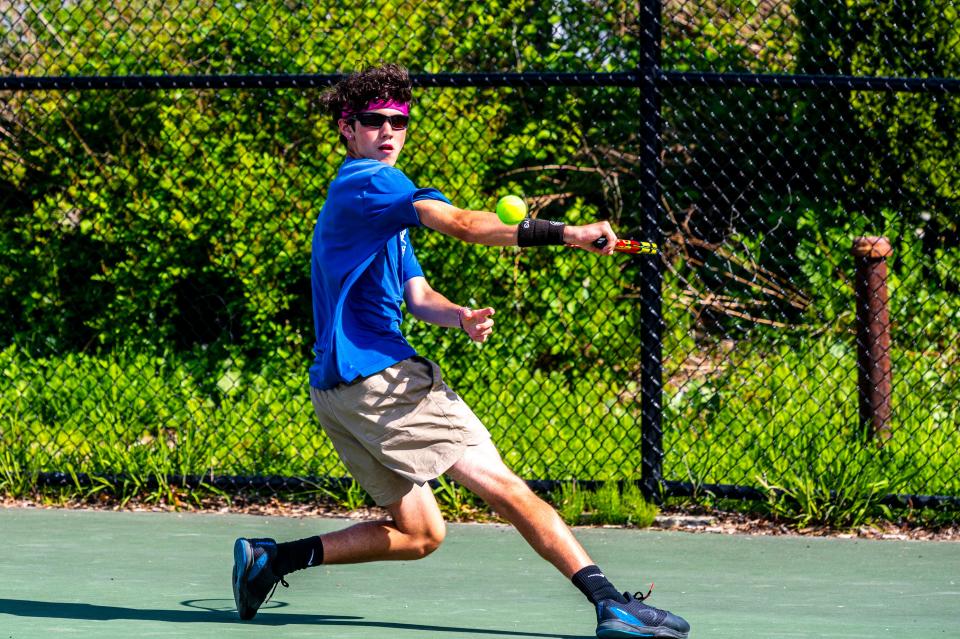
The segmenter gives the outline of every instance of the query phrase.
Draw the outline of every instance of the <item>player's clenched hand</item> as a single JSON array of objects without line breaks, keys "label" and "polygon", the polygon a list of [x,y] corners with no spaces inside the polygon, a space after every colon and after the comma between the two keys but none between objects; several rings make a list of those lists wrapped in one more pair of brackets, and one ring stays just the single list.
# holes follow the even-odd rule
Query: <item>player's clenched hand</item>
[{"label": "player's clenched hand", "polygon": [[461,324],[464,330],[472,340],[480,343],[485,342],[492,332],[494,323],[492,317],[495,312],[493,308],[473,309],[463,307],[458,311]]},{"label": "player's clenched hand", "polygon": [[[617,238],[608,221],[594,223],[580,226],[565,226],[564,231],[564,241],[569,245],[578,247],[596,253],[608,255],[613,254]],[[604,248],[599,248],[593,243],[602,237],[607,240]]]}]

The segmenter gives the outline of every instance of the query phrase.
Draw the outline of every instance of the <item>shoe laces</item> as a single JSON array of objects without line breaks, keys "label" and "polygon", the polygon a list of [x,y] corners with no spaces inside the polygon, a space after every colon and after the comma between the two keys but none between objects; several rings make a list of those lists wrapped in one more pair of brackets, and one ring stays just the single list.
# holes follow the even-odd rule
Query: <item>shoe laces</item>
[{"label": "shoe laces", "polygon": [[[283,575],[276,575],[278,579],[274,583],[272,588],[262,604],[269,602],[276,590],[278,584],[282,584],[285,588],[289,588],[289,584],[285,580]],[[261,547],[256,547],[254,551],[254,555],[256,559],[260,559],[267,551]]]},{"label": "shoe laces", "polygon": [[282,585],[286,588],[290,588],[288,582],[281,576],[278,581],[275,582],[270,592],[265,599],[262,605],[264,605],[270,601],[277,588],[278,585]]},{"label": "shoe laces", "polygon": [[642,603],[644,601],[650,597],[654,588],[654,583],[651,583],[649,588],[646,594],[642,594],[641,592],[635,592],[632,596],[628,593],[625,592],[624,595],[627,598],[632,598]]}]

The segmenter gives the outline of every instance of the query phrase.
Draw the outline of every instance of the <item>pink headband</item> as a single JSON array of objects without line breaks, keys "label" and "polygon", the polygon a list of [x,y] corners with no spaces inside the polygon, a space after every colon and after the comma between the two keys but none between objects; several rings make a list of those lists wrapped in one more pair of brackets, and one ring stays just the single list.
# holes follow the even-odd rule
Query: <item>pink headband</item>
[{"label": "pink headband", "polygon": [[394,109],[399,111],[404,115],[409,115],[409,103],[404,103],[391,100],[387,101],[382,101],[374,100],[358,111],[354,111],[345,106],[341,113],[341,118],[347,118],[352,115],[363,112],[372,111],[379,109]]}]

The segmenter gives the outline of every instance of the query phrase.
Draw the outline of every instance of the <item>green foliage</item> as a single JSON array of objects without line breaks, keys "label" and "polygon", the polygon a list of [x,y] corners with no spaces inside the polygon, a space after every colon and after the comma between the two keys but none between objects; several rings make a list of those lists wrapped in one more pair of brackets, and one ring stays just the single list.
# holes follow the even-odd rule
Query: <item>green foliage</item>
[{"label": "green foliage", "polygon": [[561,517],[570,525],[625,525],[643,528],[651,526],[659,512],[657,506],[646,501],[635,483],[627,482],[621,490],[617,482],[604,482],[599,488],[593,491],[583,489],[575,482],[564,484],[550,497]]},{"label": "green foliage", "polygon": [[[42,352],[140,344],[139,348],[190,352],[211,367],[230,357],[307,356],[310,344],[307,263],[310,227],[342,152],[315,107],[313,90],[229,91],[154,91],[12,94],[6,111],[16,113],[14,134],[0,141],[8,198],[0,230],[0,263],[6,276],[0,294],[0,330]],[[334,13],[314,5],[237,3],[214,7],[191,0],[170,5],[144,0],[119,8],[101,0],[37,4],[2,43],[7,60],[30,60],[30,74],[192,72],[226,73],[348,70],[383,59],[395,59],[417,70],[632,68],[637,64],[638,13],[629,3],[611,2],[599,13],[593,6],[505,1],[486,9],[445,2],[397,4],[373,9],[365,3],[345,3]],[[835,191],[874,192],[885,182],[884,201],[903,201],[903,221],[924,232],[923,253],[933,255],[952,231],[951,142],[952,103],[933,100],[902,108],[873,107],[861,93],[841,104],[834,95],[796,101],[744,90],[665,96],[665,194],[676,210],[701,209],[690,231],[725,236],[734,212],[754,226],[744,241],[762,239],[770,226],[782,226],[780,241],[798,224],[793,203],[797,181],[811,182],[808,140],[822,140],[823,174],[844,175],[835,166],[849,140],[824,139],[821,117],[840,115],[864,123],[851,137],[874,134],[875,122],[891,122],[889,153],[859,148],[878,167],[872,176],[850,173]],[[438,186],[464,207],[487,208],[504,192],[522,192],[540,215],[572,221],[609,218],[627,235],[640,227],[635,128],[622,126],[636,115],[627,91],[610,88],[421,90],[403,168],[419,183]],[[931,18],[929,2],[906,13],[879,9],[868,3],[702,1],[664,4],[664,66],[683,70],[704,61],[711,70],[904,73],[913,68],[949,75],[955,66],[948,44],[956,41],[955,25]],[[445,271],[491,273],[501,280],[470,291],[472,299],[502,301],[503,278],[513,279],[515,294],[526,282],[489,251],[453,251],[449,240],[422,239],[436,287],[459,283]],[[395,20],[428,37],[372,38],[368,46],[341,46],[364,38],[380,20]],[[636,271],[626,269],[619,287],[641,287]],[[735,202],[736,212],[716,209],[717,201]],[[827,191],[811,189],[800,198],[822,198]],[[891,172],[888,157],[903,165],[913,167]],[[862,201],[852,201],[847,210],[868,210]],[[708,291],[723,292],[705,276]],[[924,54],[931,46],[944,56]],[[892,183],[884,175],[906,176]]]},{"label": "green foliage", "polygon": [[935,350],[948,357],[956,349],[956,334],[952,329],[960,318],[960,298],[956,293],[960,288],[960,247],[938,248],[931,255],[924,250],[924,227],[911,225],[897,212],[885,208],[877,214],[875,219],[838,210],[826,214],[808,211],[800,217],[798,229],[802,238],[798,245],[797,256],[801,269],[809,284],[808,289],[816,293],[816,301],[810,308],[812,323],[845,331],[854,330],[853,282],[855,262],[850,255],[852,239],[861,235],[880,235],[890,239],[894,249],[894,255],[888,260],[888,290],[890,315],[894,343],[913,345],[915,350]]},{"label": "green foliage", "polygon": [[[856,420],[854,354],[849,344],[818,341],[798,350],[785,348],[769,353],[733,351],[734,366],[718,375],[666,388],[664,477],[694,482],[768,486],[775,511],[802,524],[820,522],[849,526],[884,514],[875,502],[886,493],[953,494],[960,492],[956,424],[960,422],[960,380],[946,362],[919,354],[894,354],[904,373],[895,379],[893,438],[881,451],[863,438]],[[184,496],[175,488],[182,475],[222,475],[345,476],[346,472],[314,420],[301,373],[226,371],[212,383],[202,384],[181,362],[138,355],[110,358],[70,355],[60,362],[33,359],[13,348],[0,352],[0,368],[8,382],[0,395],[0,442],[0,491],[22,497],[34,488],[38,471],[54,468],[75,476],[84,473],[94,478],[93,487],[75,482],[75,496],[105,490],[125,500],[148,492],[170,504]],[[570,522],[643,524],[647,513],[634,485],[617,494],[615,479],[638,476],[640,446],[635,415],[625,410],[620,421],[615,402],[605,415],[588,379],[573,392],[585,399],[570,413],[572,405],[541,394],[539,403],[500,404],[496,397],[475,409],[491,427],[507,461],[525,477],[586,477],[610,480],[596,495],[566,483],[553,498],[564,518]],[[480,511],[481,505],[461,488],[441,482],[436,495],[450,517]],[[319,491],[349,509],[369,503],[358,485]],[[479,377],[462,384],[471,395],[492,381]],[[550,378],[541,379],[538,388],[549,389]],[[782,490],[790,499],[777,499],[774,489]]]},{"label": "green foliage", "polygon": [[667,385],[664,420],[665,477],[701,485],[707,483],[759,485],[783,490],[790,499],[770,498],[778,511],[803,524],[817,522],[850,527],[869,518],[886,516],[876,503],[880,494],[958,494],[960,470],[956,424],[960,423],[960,384],[949,360],[896,347],[891,354],[894,365],[892,439],[881,449],[863,437],[857,413],[856,355],[852,340],[817,339],[770,348],[744,344],[730,354],[729,365],[711,375]]},{"label": "green foliage", "polygon": [[30,358],[12,346],[0,353],[4,379],[9,380],[0,394],[5,421],[0,427],[0,440],[32,461],[21,468],[66,469],[94,475],[125,474],[144,484],[152,477],[169,480],[182,475],[267,474],[339,475],[344,473],[328,440],[318,431],[310,406],[302,372],[227,370],[216,380],[197,378],[187,366],[169,356],[165,358],[138,354],[97,357],[69,354],[56,361]]},{"label": "green foliage", "polygon": [[[38,0],[26,11],[13,6],[8,37],[0,41],[0,73],[15,71],[19,62],[33,74],[110,75],[165,73],[325,73],[350,70],[388,58],[417,70],[440,72],[479,70],[586,69],[598,71],[625,64],[624,52],[636,49],[635,9],[625,0],[616,0],[602,7],[572,3],[538,3],[527,0],[499,0],[478,6],[451,1],[372,3],[356,0],[345,0],[336,4],[275,1],[214,4],[193,0],[179,0],[173,3],[156,0],[134,0],[119,7],[107,0],[83,0],[68,3]],[[403,28],[385,29],[386,24]]]},{"label": "green foliage", "polygon": [[[794,251],[809,253],[809,231],[817,228],[833,260],[820,265],[816,282],[795,282],[808,296],[825,288],[838,293],[849,284],[842,276],[851,260],[843,255],[855,234],[888,234],[898,251],[893,270],[910,276],[911,300],[924,299],[924,311],[910,320],[909,336],[932,335],[950,325],[958,287],[944,273],[954,264],[952,254],[960,243],[957,138],[960,103],[952,96],[926,92],[711,90],[676,88],[664,92],[664,194],[672,227],[691,240],[677,248],[685,263],[679,275],[700,292],[697,301],[732,297],[747,314],[784,324],[821,330],[822,298],[801,318],[791,309],[769,305],[770,299],[719,275],[726,262],[694,242],[749,247],[757,266],[792,278],[795,274]],[[697,3],[665,2],[663,64],[669,69],[911,77],[956,77],[960,71],[956,7],[932,0],[904,4],[895,2],[806,0],[778,3],[703,0]],[[697,309],[701,329],[736,336],[752,327],[731,313],[719,318],[714,307]],[[828,302],[833,307],[846,303],[844,295]],[[939,347],[922,341],[918,349]],[[939,343],[952,339],[948,330]]]},{"label": "green foliage", "polygon": [[[960,184],[958,166],[957,121],[960,116],[960,102],[954,97],[935,94],[871,91],[813,97],[798,113],[810,139],[821,139],[826,143],[811,151],[820,164],[819,174],[844,209],[869,215],[882,207],[897,211],[905,226],[924,230],[924,250],[928,255],[941,246],[957,246]],[[960,73],[960,35],[955,4],[930,0],[902,3],[891,0],[856,0],[840,3],[823,0],[809,0],[795,3],[799,22],[798,72],[888,77],[957,77]]]},{"label": "green foliage", "polygon": [[483,519],[490,517],[487,506],[475,495],[463,487],[449,480],[442,475],[437,478],[434,493],[441,511],[445,519],[455,521]]},{"label": "green foliage", "polygon": [[569,525],[575,525],[579,524],[586,510],[586,491],[579,487],[576,482],[563,483],[558,490],[554,491],[551,497],[551,501],[562,519]]},{"label": "green foliage", "polygon": [[[757,480],[767,492],[772,513],[796,523],[801,529],[811,524],[825,524],[839,528],[854,528],[871,523],[878,518],[892,519],[889,508],[879,503],[889,490],[890,480],[879,475],[871,457],[881,453],[861,447],[852,446],[836,454],[824,450],[814,442],[801,440],[794,443],[798,450],[805,444],[811,444],[802,453],[803,460],[779,458],[770,460],[770,465],[778,471],[780,478],[777,484],[769,482],[762,476]],[[823,460],[816,458],[825,453]]]},{"label": "green foliage", "polygon": [[653,524],[655,518],[659,513],[659,509],[653,504],[646,502],[637,486],[629,482],[621,492],[616,483],[608,482],[587,498],[588,506],[593,510],[588,516],[589,523],[600,524],[631,525],[638,527],[648,527]]},{"label": "green foliage", "polygon": [[[0,157],[9,177],[0,192],[8,203],[0,225],[0,254],[6,278],[0,293],[0,331],[41,352],[134,346],[140,350],[188,353],[214,368],[222,360],[307,355],[310,344],[308,260],[310,228],[343,153],[315,104],[316,90],[256,91],[152,91],[13,94],[7,106],[14,130],[0,140]],[[510,0],[484,10],[456,3],[399,4],[374,8],[363,2],[341,4],[335,12],[307,5],[234,3],[217,8],[191,0],[169,6],[145,0],[119,8],[99,0],[74,3],[41,3],[17,22],[17,37],[0,41],[6,60],[30,60],[30,75],[76,74],[103,75],[158,72],[269,73],[350,70],[388,58],[427,71],[590,64],[582,49],[593,40],[599,48],[629,45],[604,37],[609,24],[624,21],[618,10],[600,16],[572,5],[554,13],[526,2]],[[403,167],[417,183],[437,186],[465,208],[489,208],[504,185],[491,172],[491,148],[524,148],[524,142],[505,139],[501,131],[515,116],[510,95],[500,90],[420,90]],[[412,37],[372,37],[369,47],[342,47],[378,29],[384,19],[411,26]],[[556,139],[555,155],[578,146],[580,141],[568,134]],[[479,255],[464,265],[481,272],[490,260]],[[575,30],[583,36],[573,48],[561,34]],[[519,31],[529,40],[517,52]],[[621,56],[611,52],[610,66]]]},{"label": "green foliage", "polygon": [[710,71],[751,71],[767,73],[786,72],[791,68],[798,45],[796,34],[797,20],[793,8],[799,2],[758,2],[754,0],[668,0],[663,3],[664,67],[681,71],[695,70]]},{"label": "green foliage", "polygon": [[15,416],[8,416],[8,422],[2,429],[3,436],[0,440],[7,444],[11,442],[22,442],[16,446],[4,445],[0,451],[0,493],[16,498],[22,498],[30,494],[37,484],[39,474],[43,469],[35,456],[31,455],[29,447],[22,444],[24,440],[24,433],[20,431],[19,424]]},{"label": "green foliage", "polygon": [[[174,477],[202,473],[342,474],[343,470],[313,421],[303,383],[311,342],[308,259],[311,227],[343,152],[316,106],[317,89],[245,90],[6,92],[0,105],[0,367],[0,482],[7,493],[24,494],[42,468],[95,477],[94,492],[108,489],[108,474],[127,477],[110,489],[126,498],[157,481],[156,499],[177,498]],[[859,521],[872,516],[879,491],[956,493],[957,354],[958,296],[958,103],[954,96],[860,92],[795,92],[672,88],[664,91],[665,292],[665,443],[668,478],[777,487],[792,498],[772,505],[798,521]],[[0,73],[97,75],[339,72],[391,59],[425,72],[494,70],[633,71],[638,64],[639,17],[634,3],[451,2],[393,3],[234,3],[81,0],[37,3],[0,36]],[[632,480],[640,473],[638,295],[645,285],[636,260],[598,258],[561,249],[526,251],[466,246],[427,230],[415,232],[418,255],[434,287],[463,303],[497,308],[495,340],[478,347],[456,333],[411,322],[410,339],[421,352],[439,360],[452,384],[487,422],[510,464],[526,477]],[[576,223],[608,218],[624,236],[639,233],[644,169],[638,165],[637,93],[630,87],[418,89],[410,135],[400,166],[417,184],[435,186],[465,208],[489,209],[503,193],[522,193],[536,215]],[[956,9],[933,2],[673,0],[664,3],[663,66],[683,70],[954,76],[960,71]],[[895,351],[895,439],[880,456],[856,442],[850,242],[858,234],[885,234],[895,242],[890,282]],[[571,492],[568,510],[629,511],[624,494],[593,507]],[[451,512],[473,505],[454,487],[440,487],[439,500]],[[791,282],[778,299],[763,290],[769,273]],[[720,298],[739,311],[721,316],[703,300]],[[349,506],[365,500],[354,485],[336,498]],[[731,250],[724,252],[672,240],[678,234]],[[382,24],[405,24],[396,36],[385,35]]]},{"label": "green foliage", "polygon": [[329,486],[317,486],[316,493],[321,496],[331,501],[338,506],[352,512],[362,508],[372,506],[374,502],[370,496],[355,480],[351,479],[345,483],[339,483]]}]

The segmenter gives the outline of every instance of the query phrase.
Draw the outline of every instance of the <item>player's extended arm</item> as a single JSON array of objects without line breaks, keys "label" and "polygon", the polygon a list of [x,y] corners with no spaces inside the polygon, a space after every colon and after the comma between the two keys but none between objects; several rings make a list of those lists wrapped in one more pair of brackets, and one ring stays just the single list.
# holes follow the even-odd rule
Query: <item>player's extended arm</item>
[{"label": "player's extended arm", "polygon": [[404,297],[408,311],[415,317],[423,321],[444,327],[457,328],[462,327],[473,341],[484,342],[491,333],[494,322],[491,316],[495,313],[493,308],[470,309],[456,305],[431,287],[424,277],[412,277],[406,281],[404,288]]},{"label": "player's extended arm", "polygon": [[[467,242],[491,246],[517,246],[517,226],[503,224],[495,213],[460,209],[442,201],[429,199],[413,202],[422,223],[432,229]],[[607,221],[580,226],[567,225],[564,229],[564,242],[597,253],[612,254],[617,238]],[[598,248],[592,243],[601,237],[606,237],[608,242],[604,248]]]}]

